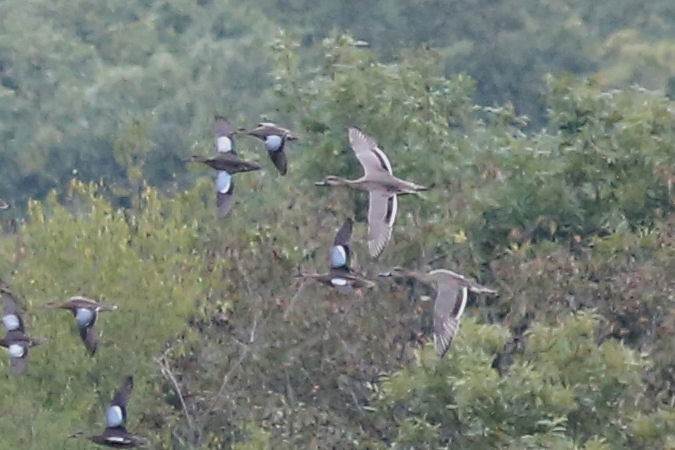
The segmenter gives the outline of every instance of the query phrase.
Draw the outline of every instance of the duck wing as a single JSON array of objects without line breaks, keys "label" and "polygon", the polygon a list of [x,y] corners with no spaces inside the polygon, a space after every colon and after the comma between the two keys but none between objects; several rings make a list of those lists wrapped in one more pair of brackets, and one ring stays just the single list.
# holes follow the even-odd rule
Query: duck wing
[{"label": "duck wing", "polygon": [[284,144],[285,140],[283,140],[280,148],[276,150],[268,150],[268,154],[271,160],[277,168],[280,175],[286,175],[288,170],[288,164],[286,155],[284,151]]},{"label": "duck wing", "polygon": [[363,168],[366,177],[385,172],[391,175],[392,171],[390,162],[385,153],[378,147],[376,142],[356,127],[352,127],[348,129],[349,140],[352,148],[356,156]]},{"label": "duck wing", "polygon": [[296,140],[297,138],[291,131],[287,129],[270,122],[263,122],[258,124],[255,128],[243,132],[243,133],[257,138],[263,141],[268,151],[268,155],[281,175],[286,175],[288,170],[288,164],[286,155],[284,149],[287,140]]},{"label": "duck wing", "polygon": [[234,183],[231,175],[225,171],[218,171],[216,178],[216,201],[219,217],[225,217],[229,212],[232,207],[234,198],[233,196],[234,192]]},{"label": "duck wing", "polygon": [[98,340],[98,332],[93,323],[89,326],[85,327],[79,329],[80,336],[87,350],[92,357],[97,350]]},{"label": "duck wing", "polygon": [[467,302],[468,290],[466,286],[462,284],[455,278],[448,274],[444,274],[441,272],[437,272],[433,275],[437,282],[437,293],[434,305],[434,340],[437,353],[441,358],[447,352],[454,337],[458,331],[460,320]]},{"label": "duck wing", "polygon": [[30,345],[30,340],[26,337],[22,331],[14,330],[8,332],[4,341],[6,341],[9,352],[10,360],[10,369],[13,374],[20,375],[24,373],[26,369],[28,360],[28,356]]},{"label": "duck wing", "polygon": [[394,194],[388,194],[377,191],[370,191],[369,196],[368,223],[368,244],[369,252],[372,257],[378,257],[381,253],[391,237],[397,209],[397,196]]},{"label": "duck wing", "polygon": [[338,269],[340,268],[349,271],[351,255],[350,243],[353,225],[353,219],[349,218],[348,217],[338,231],[334,240],[334,244],[330,251],[330,267],[333,269]]},{"label": "duck wing", "polygon": [[216,116],[214,129],[215,139],[215,149],[217,153],[224,153],[231,152],[236,154],[234,138],[235,130],[227,118],[220,116]]},{"label": "duck wing", "polygon": [[25,332],[24,328],[24,324],[19,311],[17,299],[7,286],[2,286],[0,292],[2,293],[3,301],[3,312],[2,321],[8,332],[14,331],[18,331],[23,334]]},{"label": "duck wing", "polygon": [[353,227],[353,218],[347,218],[337,233],[334,240],[334,245],[348,246],[350,243]]},{"label": "duck wing", "polygon": [[121,385],[116,391],[106,413],[106,428],[122,428],[126,425],[127,419],[127,413],[126,409],[133,387],[133,377],[130,375],[126,376]]},{"label": "duck wing", "polygon": [[20,357],[10,357],[10,369],[12,373],[16,375],[20,375],[25,372],[27,367],[28,348],[29,347],[25,346],[23,355]]},{"label": "duck wing", "polygon": [[297,140],[298,138],[291,130],[282,127],[274,123],[270,122],[261,122],[254,128],[244,132],[246,134],[257,137],[260,139],[265,140],[266,136],[275,135],[291,140]]}]

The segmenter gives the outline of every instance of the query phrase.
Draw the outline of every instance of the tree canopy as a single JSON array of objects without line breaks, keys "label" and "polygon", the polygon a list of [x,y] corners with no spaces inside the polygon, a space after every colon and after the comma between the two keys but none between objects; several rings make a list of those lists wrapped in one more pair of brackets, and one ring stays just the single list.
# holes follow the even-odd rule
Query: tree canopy
[{"label": "tree canopy", "polygon": [[[129,405],[129,429],[148,438],[156,449],[433,448],[653,449],[675,447],[675,309],[674,120],[668,52],[675,38],[670,2],[642,4],[627,0],[603,7],[587,1],[541,2],[346,2],[262,1],[253,6],[233,1],[97,2],[6,1],[0,8],[0,137],[0,196],[13,206],[0,212],[0,275],[19,297],[28,332],[46,341],[32,350],[26,375],[10,376],[7,357],[1,359],[0,449],[89,448],[88,443],[66,438],[77,430],[102,430],[104,409],[125,374],[134,374],[135,386]],[[371,278],[392,266],[453,269],[499,291],[499,297],[472,296],[448,356],[439,360],[431,345],[433,288],[414,281],[377,280],[377,287],[347,297],[296,275],[305,270],[323,271],[335,232],[346,217],[355,217],[354,265]],[[349,147],[346,129],[354,124],[374,138],[390,158],[395,175],[433,187],[420,197],[401,197],[393,238],[377,261],[366,250],[365,194],[313,186],[328,173],[355,179],[361,170]],[[226,114],[238,128],[270,119],[299,133],[301,140],[287,144],[289,174],[281,178],[258,141],[240,138],[239,153],[264,169],[236,179],[236,202],[229,217],[217,218],[211,169],[184,164],[189,155],[212,153],[213,114]],[[101,344],[94,358],[87,356],[68,313],[41,308],[48,300],[83,294],[120,307],[99,317]]]}]

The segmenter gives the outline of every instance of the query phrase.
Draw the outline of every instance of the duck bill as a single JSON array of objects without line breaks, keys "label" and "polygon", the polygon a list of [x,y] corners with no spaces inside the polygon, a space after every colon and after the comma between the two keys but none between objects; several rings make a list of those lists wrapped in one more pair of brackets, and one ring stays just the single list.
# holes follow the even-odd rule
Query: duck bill
[{"label": "duck bill", "polygon": [[33,347],[41,345],[46,343],[47,341],[47,339],[46,338],[38,337],[31,337],[29,341],[30,347]]},{"label": "duck bill", "polygon": [[99,311],[114,311],[118,309],[118,306],[116,305],[100,305],[98,308]]},{"label": "duck bill", "polygon": [[300,272],[296,274],[295,274],[294,278],[299,279],[314,279],[320,277],[321,275],[317,273],[312,273]]},{"label": "duck bill", "polygon": [[42,305],[43,308],[54,309],[67,309],[69,308],[65,304],[58,301],[49,301]]},{"label": "duck bill", "polygon": [[367,289],[371,289],[375,287],[376,285],[376,283],[370,280],[364,280],[364,285],[363,287]]},{"label": "duck bill", "polygon": [[68,436],[68,438],[79,439],[87,439],[87,436],[85,432],[79,431],[77,432],[72,434]]}]

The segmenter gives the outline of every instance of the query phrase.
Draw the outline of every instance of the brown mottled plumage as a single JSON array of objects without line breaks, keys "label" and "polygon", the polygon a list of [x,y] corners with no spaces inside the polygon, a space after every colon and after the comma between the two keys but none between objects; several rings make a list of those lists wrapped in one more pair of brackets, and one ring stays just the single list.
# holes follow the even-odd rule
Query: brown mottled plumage
[{"label": "brown mottled plumage", "polygon": [[425,283],[435,283],[437,290],[434,306],[434,341],[436,350],[439,357],[444,356],[458,330],[461,317],[467,302],[468,291],[496,295],[496,291],[483,286],[470,279],[452,271],[444,269],[438,269],[425,273],[407,270],[396,267],[390,271],[378,274],[385,277],[390,276],[416,279]]},{"label": "brown mottled plumage", "polygon": [[216,186],[216,201],[219,217],[223,217],[228,214],[233,205],[234,183],[232,177],[234,173],[259,170],[260,166],[254,163],[245,161],[239,158],[236,152],[234,138],[236,131],[227,118],[220,116],[216,116],[214,129],[215,139],[215,155],[211,157],[207,157],[196,155],[192,156],[191,161],[201,162],[217,170],[216,178],[215,182]]},{"label": "brown mottled plumage", "polygon": [[47,302],[44,306],[50,308],[57,308],[69,310],[75,318],[81,338],[90,355],[94,355],[97,349],[98,343],[98,333],[95,327],[99,311],[112,311],[118,308],[114,305],[105,305],[83,296],[74,296],[63,302]]},{"label": "brown mottled plumage", "polygon": [[299,275],[304,278],[310,278],[336,289],[343,294],[350,294],[354,289],[365,288],[369,288],[374,286],[373,282],[355,273],[350,267],[351,251],[349,245],[351,237],[353,224],[353,220],[350,218],[345,221],[336,235],[329,257],[330,269],[328,273],[319,274],[317,273],[303,273]]},{"label": "brown mottled plumage", "polygon": [[129,433],[126,429],[127,416],[126,407],[133,388],[133,376],[126,376],[122,384],[115,393],[113,398],[106,411],[106,427],[102,433],[98,435],[87,435],[81,431],[68,437],[86,439],[100,445],[116,448],[130,448],[148,445],[147,440]]},{"label": "brown mottled plumage", "polygon": [[287,158],[284,149],[287,141],[297,140],[299,138],[289,130],[270,122],[263,122],[251,130],[240,130],[238,133],[255,137],[264,142],[270,158],[275,165],[281,175],[286,175],[288,169]]},{"label": "brown mottled plumage", "polygon": [[321,181],[315,184],[319,186],[345,186],[369,192],[368,227],[368,248],[372,257],[378,257],[390,239],[397,210],[397,195],[418,193],[427,190],[428,188],[393,176],[390,162],[385,154],[377,145],[375,141],[356,127],[351,127],[348,132],[351,146],[364,171],[364,175],[356,180],[349,180],[335,176],[327,176]]},{"label": "brown mottled plumage", "polygon": [[41,344],[40,341],[30,337],[25,334],[24,324],[19,311],[17,299],[8,287],[4,283],[0,282],[0,293],[3,298],[3,305],[2,322],[7,331],[5,337],[0,340],[0,346],[7,348],[10,356],[10,364],[12,373],[19,375],[25,372],[27,364],[29,348]]}]

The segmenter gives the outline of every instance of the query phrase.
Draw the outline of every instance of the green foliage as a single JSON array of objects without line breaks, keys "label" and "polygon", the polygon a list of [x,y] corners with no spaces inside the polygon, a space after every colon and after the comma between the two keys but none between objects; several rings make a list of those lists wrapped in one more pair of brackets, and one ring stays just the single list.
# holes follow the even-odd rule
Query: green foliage
[{"label": "green foliage", "polygon": [[581,86],[568,79],[552,80],[549,96],[551,124],[560,132],[554,135],[542,133],[533,137],[532,142],[511,145],[508,154],[503,154],[498,166],[509,179],[507,186],[484,199],[484,223],[476,235],[489,248],[502,247],[509,241],[521,243],[528,240],[584,238],[591,235],[612,233],[626,226],[635,229],[654,226],[655,220],[665,218],[674,211],[668,181],[675,163],[672,118],[670,101],[638,89],[603,94],[591,86]]},{"label": "green foliage", "polygon": [[[674,390],[675,315],[672,277],[675,245],[672,103],[664,95],[622,85],[636,79],[658,89],[670,78],[668,6],[650,3],[636,19],[634,0],[603,6],[582,2],[389,2],[349,4],[295,0],[246,4],[231,1],[101,2],[5,2],[0,23],[0,169],[0,192],[14,207],[0,212],[0,272],[20,296],[29,333],[48,340],[33,350],[25,377],[9,377],[6,359],[0,360],[3,402],[0,411],[0,448],[90,448],[87,443],[64,438],[75,430],[100,430],[103,408],[125,373],[136,375],[128,428],[151,439],[153,448],[571,448],[669,448],[675,446]],[[472,297],[449,355],[439,361],[431,347],[433,288],[413,282],[382,282],[374,289],[345,297],[295,274],[326,269],[326,252],[340,223],[354,215],[354,267],[374,280],[376,272],[394,265],[422,269],[448,267],[500,290],[499,298]],[[313,187],[313,182],[331,173],[355,179],[362,172],[347,143],[346,128],[355,124],[374,137],[390,158],[395,175],[433,187],[425,195],[401,197],[393,238],[377,262],[367,257],[364,193]],[[211,169],[182,163],[191,153],[212,153],[212,114],[227,114],[238,128],[266,118],[297,131],[302,139],[288,144],[289,175],[278,176],[257,140],[240,138],[237,150],[263,170],[236,176],[236,203],[228,218],[217,220]],[[102,343],[94,359],[87,356],[68,313],[42,309],[43,302],[78,293],[120,305],[120,311],[101,314]],[[590,82],[559,73],[598,71]]]},{"label": "green foliage", "polygon": [[[546,125],[545,105],[541,100],[545,74],[565,72],[591,74],[597,70],[600,86],[616,86],[639,82],[653,89],[666,89],[674,75],[669,56],[672,27],[665,20],[672,8],[656,2],[646,6],[633,0],[625,0],[621,7],[591,7],[585,2],[570,1],[542,5],[537,2],[472,2],[449,5],[436,2],[391,2],[358,5],[326,2],[262,1],[253,6],[230,2],[187,2],[176,0],[156,4],[134,0],[122,6],[114,2],[56,1],[10,1],[4,6],[0,39],[1,135],[5,144],[0,155],[0,166],[11,169],[0,181],[0,189],[18,200],[44,196],[50,188],[66,183],[75,169],[83,180],[124,177],[111,153],[116,134],[127,127],[130,118],[144,122],[155,143],[154,156],[143,174],[151,184],[161,185],[177,171],[179,157],[206,131],[205,123],[216,112],[234,115],[236,119],[258,117],[279,107],[270,98],[268,71],[274,66],[264,43],[276,34],[280,24],[304,42],[298,51],[315,62],[327,57],[323,41],[346,29],[369,43],[390,68],[408,53],[425,53],[425,45],[435,49],[436,71],[445,74],[468,73],[476,86],[472,91],[480,105],[515,104],[518,112],[527,114],[533,123]],[[641,20],[629,14],[617,18],[617,11],[633,10],[639,6]],[[420,102],[403,100],[402,104],[417,109]],[[409,86],[424,89],[425,83],[410,81]],[[412,115],[411,120],[426,120],[425,115]]]},{"label": "green foliage", "polygon": [[4,5],[0,38],[0,72],[2,79],[0,126],[3,148],[0,152],[0,167],[9,169],[0,178],[0,190],[17,203],[32,197],[43,197],[52,187],[61,186],[75,173],[85,181],[97,181],[104,177],[115,183],[127,176],[114,148],[118,134],[128,130],[132,121],[141,122],[153,144],[143,149],[150,154],[142,175],[152,185],[164,185],[179,168],[188,148],[209,129],[213,113],[224,113],[240,119],[235,112],[241,110],[254,120],[266,103],[266,96],[258,92],[267,84],[268,58],[264,43],[268,38],[262,30],[270,25],[263,14],[236,2],[173,2],[153,3],[134,1],[121,6],[117,2],[103,1],[95,4],[79,1],[35,2],[10,2]]},{"label": "green foliage", "polygon": [[[141,197],[143,214],[130,216],[113,208],[100,196],[98,187],[73,181],[70,185],[64,204],[59,204],[53,195],[43,204],[34,202],[29,205],[29,216],[15,243],[6,240],[15,273],[12,282],[27,311],[25,317],[29,334],[46,338],[46,343],[32,350],[28,377],[9,377],[2,384],[5,397],[17,398],[29,403],[26,407],[18,404],[15,412],[3,414],[3,448],[49,448],[56,438],[59,442],[79,428],[98,433],[104,412],[102,406],[108,403],[124,374],[132,374],[137,378],[130,409],[130,429],[144,428],[156,437],[163,424],[171,421],[171,415],[152,381],[158,377],[155,359],[173,339],[190,336],[185,320],[195,313],[195,303],[205,295],[202,279],[207,272],[204,260],[190,250],[196,246],[197,223],[188,224],[167,205],[162,205],[154,191],[145,189]],[[94,358],[88,357],[68,313],[41,308],[49,299],[64,299],[72,295],[87,295],[119,306],[119,311],[100,314],[97,324],[102,334],[102,342]],[[35,430],[31,435],[8,432],[12,429]],[[2,358],[3,374],[8,372],[6,360]],[[156,428],[141,424],[154,422]],[[32,417],[31,411],[44,411]]]},{"label": "green foliage", "polygon": [[[392,442],[407,448],[432,447],[467,448],[574,448],[581,445],[589,448],[602,448],[602,442],[611,443],[611,448],[627,447],[639,437],[628,430],[647,416],[660,423],[661,412],[643,411],[639,419],[623,413],[634,409],[644,388],[640,379],[641,364],[634,352],[612,341],[597,345],[594,335],[600,316],[580,313],[553,327],[536,325],[528,333],[523,350],[514,355],[513,365],[502,378],[491,366],[492,356],[497,348],[488,335],[500,336],[503,343],[507,338],[497,325],[478,327],[470,320],[466,320],[450,358],[439,362],[425,357],[421,363],[399,371],[384,382],[378,398],[379,413],[401,422]],[[656,433],[650,442],[647,432],[642,431],[640,441],[643,448],[654,448],[664,443]]]},{"label": "green foliage", "polygon": [[270,448],[269,439],[269,434],[263,430],[253,425],[253,430],[250,431],[249,437],[245,443],[241,443],[235,444],[232,448],[235,450],[254,450],[266,448]]},{"label": "green foliage", "polygon": [[[445,241],[437,238],[447,223],[468,223],[467,216],[474,212],[463,209],[470,200],[460,192],[462,184],[469,177],[473,186],[476,182],[475,173],[490,169],[492,163],[484,156],[488,151],[470,142],[466,131],[482,126],[474,117],[471,97],[473,82],[465,76],[445,79],[438,69],[438,55],[431,51],[410,55],[398,64],[376,63],[373,53],[366,49],[355,48],[353,39],[347,36],[335,36],[324,41],[324,58],[318,67],[310,67],[299,73],[302,64],[287,41],[281,40],[276,43],[278,64],[277,87],[282,103],[303,122],[305,130],[303,141],[312,152],[311,156],[298,160],[299,170],[312,180],[321,178],[328,173],[356,178],[361,170],[346,141],[346,127],[356,124],[376,139],[392,161],[395,175],[435,187],[425,197],[426,202],[401,200],[410,213],[400,215],[397,224],[411,243],[419,244],[405,253],[429,252],[445,251]],[[424,225],[429,234],[419,236],[415,229],[420,225],[416,217],[426,217]],[[357,200],[358,207],[365,207],[365,202]],[[413,234],[417,236],[414,241],[409,237]]]}]

